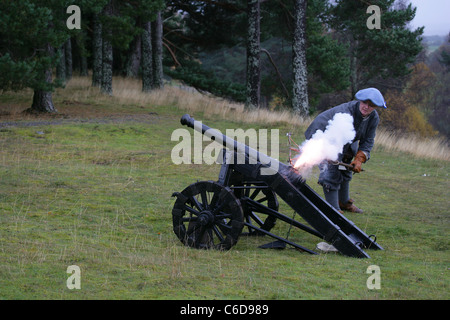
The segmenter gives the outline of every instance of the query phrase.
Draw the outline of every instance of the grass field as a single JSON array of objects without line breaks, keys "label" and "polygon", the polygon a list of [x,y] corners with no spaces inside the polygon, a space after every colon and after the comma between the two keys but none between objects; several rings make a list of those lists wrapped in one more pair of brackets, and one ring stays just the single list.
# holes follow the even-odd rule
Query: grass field
[{"label": "grass field", "polygon": [[[272,240],[268,238],[241,238],[230,251],[197,250],[183,246],[172,231],[171,211],[174,203],[173,192],[181,190],[198,180],[217,180],[220,165],[174,165],[171,160],[171,151],[176,143],[170,139],[173,130],[181,127],[178,119],[188,111],[197,119],[224,132],[226,128],[264,128],[280,130],[281,161],[288,157],[284,133],[290,131],[297,142],[301,142],[305,119],[297,122],[256,117],[247,122],[232,116],[240,106],[233,106],[225,113],[225,102],[216,112],[211,109],[219,103],[213,100],[202,109],[194,110],[184,96],[159,93],[150,98],[141,96],[134,82],[118,86],[114,97],[102,97],[82,79],[74,79],[72,85],[55,93],[54,100],[60,115],[37,118],[23,116],[19,112],[30,105],[30,92],[4,93],[0,99],[0,299],[248,299],[449,299],[449,198],[449,161],[446,149],[441,159],[404,152],[380,142],[373,151],[371,161],[364,166],[366,171],[354,177],[351,187],[352,196],[366,213],[362,214],[347,213],[347,217],[368,234],[376,234],[378,242],[384,247],[384,251],[368,251],[371,259],[355,259],[332,253],[314,256],[291,249],[281,250],[264,250],[257,247]],[[320,239],[300,231],[292,230],[289,238],[313,250]],[[79,265],[81,272],[81,289],[68,290],[66,282],[70,274],[65,271],[71,265]],[[380,266],[381,290],[367,288],[367,268],[372,265]],[[321,194],[315,171],[307,183]],[[275,228],[280,235],[287,235],[288,226],[279,222]],[[292,210],[280,199],[280,212],[293,216]]]}]

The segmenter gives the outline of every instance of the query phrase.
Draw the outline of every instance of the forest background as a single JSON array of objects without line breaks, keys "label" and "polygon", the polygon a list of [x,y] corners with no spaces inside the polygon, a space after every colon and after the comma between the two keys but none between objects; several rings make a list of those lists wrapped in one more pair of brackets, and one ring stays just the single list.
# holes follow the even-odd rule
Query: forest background
[{"label": "forest background", "polygon": [[[0,39],[0,88],[4,91],[31,87],[34,91],[33,103],[28,112],[58,112],[51,99],[51,92],[57,87],[63,87],[71,79],[73,72],[92,78],[92,85],[101,87],[103,93],[113,95],[112,76],[117,75],[142,79],[144,92],[160,88],[171,79],[176,79],[201,91],[245,104],[247,108],[292,109],[301,114],[309,116],[351,99],[357,90],[370,86],[378,87],[386,98],[388,109],[381,114],[383,126],[389,130],[414,133],[426,137],[439,135],[449,137],[448,119],[449,89],[449,60],[450,45],[448,36],[441,44],[428,47],[423,36],[423,27],[413,30],[409,25],[417,10],[406,0],[381,0],[369,2],[380,9],[380,28],[369,27],[371,14],[365,1],[288,0],[256,1],[182,1],[145,0],[125,1],[106,0],[58,1],[29,0],[17,2],[1,0],[0,5],[1,18]],[[66,10],[72,4],[78,5],[80,28],[69,28],[69,20],[74,21],[76,12]]]}]

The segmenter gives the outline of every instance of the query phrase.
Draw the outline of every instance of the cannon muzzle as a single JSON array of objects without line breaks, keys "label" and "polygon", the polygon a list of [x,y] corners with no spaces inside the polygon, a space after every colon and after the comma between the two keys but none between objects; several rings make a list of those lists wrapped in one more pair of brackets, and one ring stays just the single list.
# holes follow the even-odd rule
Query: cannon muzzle
[{"label": "cannon muzzle", "polygon": [[182,125],[184,125],[188,126],[192,128],[194,128],[194,123],[195,119],[191,117],[187,114],[183,115],[180,121]]}]

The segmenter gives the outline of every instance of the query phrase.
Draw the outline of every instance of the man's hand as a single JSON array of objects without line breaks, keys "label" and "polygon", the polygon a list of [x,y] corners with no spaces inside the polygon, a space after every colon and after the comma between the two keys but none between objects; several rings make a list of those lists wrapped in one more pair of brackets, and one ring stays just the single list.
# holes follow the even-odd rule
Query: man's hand
[{"label": "man's hand", "polygon": [[361,169],[362,163],[365,163],[367,159],[365,153],[362,151],[358,151],[354,159],[351,163],[352,167],[353,165],[352,172],[353,170],[356,174],[357,173],[361,172],[362,168]]}]

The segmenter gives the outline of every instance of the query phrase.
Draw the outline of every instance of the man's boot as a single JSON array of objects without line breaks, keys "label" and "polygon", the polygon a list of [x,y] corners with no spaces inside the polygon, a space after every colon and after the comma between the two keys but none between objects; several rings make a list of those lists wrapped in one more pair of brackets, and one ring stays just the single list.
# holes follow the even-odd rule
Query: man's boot
[{"label": "man's boot", "polygon": [[360,209],[353,204],[354,200],[353,199],[349,199],[347,202],[347,203],[344,204],[339,201],[339,205],[340,209],[347,211],[353,212],[356,213],[363,213],[363,210]]}]

